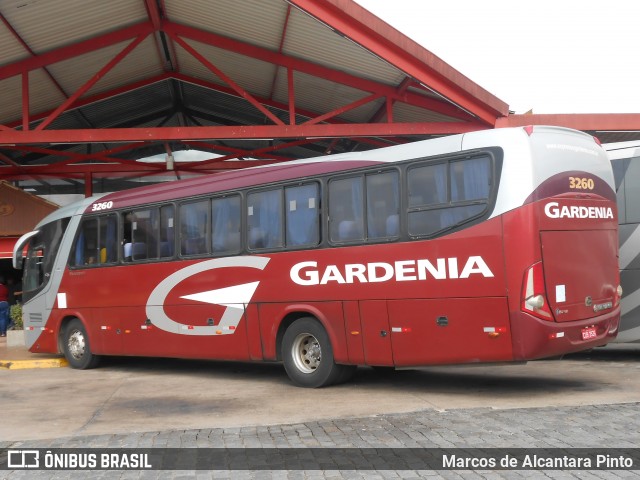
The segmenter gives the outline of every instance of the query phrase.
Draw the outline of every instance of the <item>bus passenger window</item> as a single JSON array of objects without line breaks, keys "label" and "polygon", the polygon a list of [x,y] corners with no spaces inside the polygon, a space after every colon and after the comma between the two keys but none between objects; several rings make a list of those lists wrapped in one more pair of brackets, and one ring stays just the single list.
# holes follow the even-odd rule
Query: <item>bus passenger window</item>
[{"label": "bus passenger window", "polygon": [[158,208],[153,209],[139,210],[130,212],[126,212],[123,216],[124,235],[123,244],[123,256],[125,261],[137,261],[158,258]]},{"label": "bus passenger window", "polygon": [[283,224],[282,189],[277,189],[263,192],[252,193],[247,196],[247,213],[248,245],[250,249],[261,249],[283,247]]},{"label": "bus passenger window", "polygon": [[463,223],[472,218],[481,215],[486,209],[491,186],[491,161],[489,157],[479,157],[470,159],[458,160],[439,164],[419,166],[408,170],[408,231],[411,236],[431,235]]},{"label": "bus passenger window", "polygon": [[180,233],[181,255],[196,255],[208,253],[207,232],[209,228],[210,206],[209,200],[205,200],[197,202],[185,204],[180,207]]},{"label": "bus passenger window", "polygon": [[223,198],[213,199],[212,204],[212,252],[217,255],[237,253],[240,251],[241,243],[241,214],[240,197],[237,195]]},{"label": "bus passenger window", "polygon": [[175,250],[175,243],[174,224],[175,210],[173,205],[168,205],[160,208],[159,238],[160,240],[160,250],[159,254],[160,258],[169,258],[174,256]]},{"label": "bus passenger window", "polygon": [[319,187],[317,183],[307,185],[288,187],[285,190],[286,220],[286,245],[289,247],[304,246],[313,246],[319,244]]},{"label": "bus passenger window", "polygon": [[98,240],[98,218],[91,218],[83,220],[80,226],[78,235],[76,239],[74,247],[72,250],[72,265],[77,266],[94,265],[98,263],[98,248],[97,244]]},{"label": "bus passenger window", "polygon": [[104,264],[115,263],[117,260],[117,218],[116,214],[99,217],[99,232],[98,253],[97,260],[99,264]]},{"label": "bus passenger window", "polygon": [[363,240],[364,236],[364,212],[363,189],[363,177],[354,177],[354,178],[331,180],[329,183],[329,223],[330,239],[335,242],[343,242],[348,241]]},{"label": "bus passenger window", "polygon": [[482,157],[461,161],[451,162],[451,201],[455,202],[477,200],[484,200],[488,198],[490,186],[490,161],[488,157]]},{"label": "bus passenger window", "polygon": [[408,214],[408,231],[411,236],[429,235],[443,228],[441,220],[442,210],[433,207],[448,204],[448,186],[447,163],[439,163],[441,164],[425,165],[414,168],[408,169],[408,205],[410,210]]},{"label": "bus passenger window", "polygon": [[86,219],[80,225],[79,232],[72,250],[72,256],[70,260],[70,265],[75,266],[84,266],[99,265],[113,263],[117,262],[117,218],[115,214],[111,214],[103,216]]},{"label": "bus passenger window", "polygon": [[391,171],[382,173],[367,175],[366,179],[367,199],[367,238],[371,239],[395,237],[399,235],[399,179],[397,171]]}]

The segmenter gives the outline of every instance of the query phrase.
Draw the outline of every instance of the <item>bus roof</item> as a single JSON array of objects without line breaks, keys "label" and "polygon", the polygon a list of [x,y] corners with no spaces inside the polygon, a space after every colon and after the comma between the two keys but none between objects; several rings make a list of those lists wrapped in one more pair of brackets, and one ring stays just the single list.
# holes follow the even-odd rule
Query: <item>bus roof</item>
[{"label": "bus roof", "polygon": [[[152,185],[96,196],[71,205],[67,208],[59,210],[56,218],[89,211],[99,198],[101,202],[113,202],[113,208],[125,208],[145,204],[150,204],[220,192],[232,192],[240,189],[295,179],[310,179],[324,174],[383,163],[392,162],[459,152],[468,141],[476,148],[501,144],[501,138],[508,142],[513,141],[515,131],[521,132],[523,141],[531,132],[530,127],[515,127],[479,131],[410,143],[366,151],[323,156],[239,170],[225,172],[188,179]],[[535,126],[535,133],[556,132],[586,136],[583,132],[559,127]]]},{"label": "bus roof", "polygon": [[[159,202],[191,196],[205,195],[215,192],[232,191],[243,188],[300,178],[311,178],[329,173],[386,162],[391,162],[460,151],[463,135],[457,135],[366,151],[324,156],[233,171],[225,172],[194,178],[141,187],[105,195],[99,201],[104,202],[112,201],[115,207],[120,208],[142,204]],[[90,207],[91,202],[84,207]]]}]

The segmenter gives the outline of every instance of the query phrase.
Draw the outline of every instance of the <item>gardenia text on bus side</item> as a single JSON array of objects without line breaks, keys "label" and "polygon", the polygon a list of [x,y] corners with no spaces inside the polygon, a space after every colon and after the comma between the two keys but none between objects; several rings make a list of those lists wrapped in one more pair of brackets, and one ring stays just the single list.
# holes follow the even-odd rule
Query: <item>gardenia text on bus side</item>
[{"label": "gardenia text on bus side", "polygon": [[435,265],[427,259],[397,261],[393,263],[375,262],[364,264],[327,265],[319,270],[317,261],[308,261],[295,264],[290,271],[290,276],[293,282],[301,286],[320,285],[325,285],[331,282],[342,284],[387,282],[391,280],[400,281],[411,281],[426,280],[429,274],[433,279],[464,279],[473,274],[477,274],[487,277],[495,277],[481,256],[469,256],[460,272],[458,258],[454,257],[436,259]]},{"label": "gardenia text on bus side", "polygon": [[564,206],[560,207],[558,202],[548,202],[544,208],[545,214],[550,218],[587,218],[592,219],[605,218],[609,218],[613,219],[613,210],[609,207],[596,207],[574,206]]}]

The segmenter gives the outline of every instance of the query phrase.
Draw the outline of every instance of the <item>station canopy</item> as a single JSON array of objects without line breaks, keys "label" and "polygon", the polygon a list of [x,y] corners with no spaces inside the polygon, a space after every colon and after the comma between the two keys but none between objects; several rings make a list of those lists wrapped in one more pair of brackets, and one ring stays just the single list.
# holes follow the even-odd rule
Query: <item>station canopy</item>
[{"label": "station canopy", "polygon": [[146,182],[156,182],[328,154],[364,150],[445,135],[519,124],[546,123],[563,124],[598,134],[604,142],[640,139],[638,116],[602,117],[552,119],[510,114],[508,105],[351,0],[5,0],[0,3],[0,92],[0,180],[13,181],[37,194],[94,193],[119,190]]}]

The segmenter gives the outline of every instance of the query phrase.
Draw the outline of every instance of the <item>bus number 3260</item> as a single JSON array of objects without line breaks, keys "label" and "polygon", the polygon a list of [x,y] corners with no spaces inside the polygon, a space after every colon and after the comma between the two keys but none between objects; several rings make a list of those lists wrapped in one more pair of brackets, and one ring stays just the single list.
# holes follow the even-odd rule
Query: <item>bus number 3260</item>
[{"label": "bus number 3260", "polygon": [[107,201],[109,202],[94,203],[92,206],[92,211],[99,211],[103,210],[110,209],[114,206],[112,201]]},{"label": "bus number 3260", "polygon": [[589,190],[593,190],[595,186],[594,184],[594,180],[590,178],[569,177],[569,189]]}]

